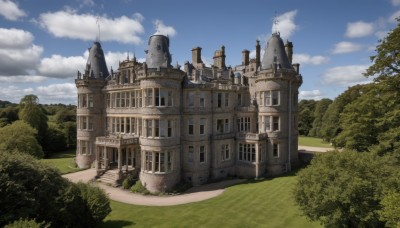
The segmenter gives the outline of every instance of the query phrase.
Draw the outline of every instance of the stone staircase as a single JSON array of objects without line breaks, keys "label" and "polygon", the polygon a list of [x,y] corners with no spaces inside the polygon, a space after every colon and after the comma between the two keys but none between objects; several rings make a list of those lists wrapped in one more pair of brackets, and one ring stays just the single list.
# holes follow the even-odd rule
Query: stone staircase
[{"label": "stone staircase", "polygon": [[113,186],[117,186],[120,184],[116,181],[118,181],[118,171],[116,170],[108,170],[105,172],[100,176],[99,176],[97,180],[103,183]]}]

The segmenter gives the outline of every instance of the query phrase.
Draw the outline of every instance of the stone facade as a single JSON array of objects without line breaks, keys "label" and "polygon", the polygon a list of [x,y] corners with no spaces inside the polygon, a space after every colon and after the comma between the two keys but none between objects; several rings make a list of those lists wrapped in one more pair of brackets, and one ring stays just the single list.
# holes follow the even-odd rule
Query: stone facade
[{"label": "stone facade", "polygon": [[302,82],[298,64],[292,64],[293,45],[288,41],[285,46],[279,34],[273,34],[266,45],[262,61],[259,41],[256,45],[256,59],[250,59],[248,50],[242,50],[242,64],[234,67],[226,67],[225,62],[225,46],[215,52],[213,65],[207,68],[201,59],[201,47],[192,48],[192,63],[186,62],[181,70],[179,65],[172,67],[169,49],[169,38],[161,35],[154,35],[149,38],[149,45],[144,63],[137,62],[135,58],[122,61],[117,71],[108,73],[101,44],[96,41],[90,51],[88,62],[84,74],[79,73],[75,83],[78,89],[78,106],[77,113],[78,125],[76,162],[80,168],[96,165],[99,177],[109,170],[117,171],[116,180],[123,178],[125,173],[131,173],[137,176],[145,187],[152,192],[169,190],[180,181],[188,181],[195,185],[200,185],[209,181],[234,176],[250,178],[279,175],[291,170],[292,165],[297,163],[298,156],[297,152],[298,90]]}]

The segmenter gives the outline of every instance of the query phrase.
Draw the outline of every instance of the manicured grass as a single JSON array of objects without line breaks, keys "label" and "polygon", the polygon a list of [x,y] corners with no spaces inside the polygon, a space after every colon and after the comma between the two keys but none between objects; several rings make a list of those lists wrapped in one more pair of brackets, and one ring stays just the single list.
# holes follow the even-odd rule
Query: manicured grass
[{"label": "manicured grass", "polygon": [[322,140],[323,139],[313,137],[299,136],[298,143],[301,146],[319,147],[329,148],[333,148],[329,143]]},{"label": "manicured grass", "polygon": [[49,158],[39,160],[45,164],[47,164],[56,168],[59,169],[61,174],[65,174],[79,171],[82,169],[76,168],[75,169],[74,164],[75,150],[70,150],[56,153],[52,153]]},{"label": "manicured grass", "polygon": [[277,178],[260,181],[250,181],[246,183],[230,187],[220,196],[205,201],[177,206],[161,207],[137,206],[111,201],[112,211],[105,221],[102,227],[308,227],[322,227],[317,223],[312,223],[302,216],[292,197],[292,190],[296,180],[296,176],[286,176]]}]

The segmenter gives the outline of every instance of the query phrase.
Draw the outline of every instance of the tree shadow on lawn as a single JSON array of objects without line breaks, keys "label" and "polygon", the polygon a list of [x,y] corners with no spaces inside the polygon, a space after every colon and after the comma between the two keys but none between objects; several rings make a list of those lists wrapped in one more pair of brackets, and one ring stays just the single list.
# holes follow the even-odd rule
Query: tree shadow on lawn
[{"label": "tree shadow on lawn", "polygon": [[114,228],[112,227],[118,228],[122,227],[133,226],[137,224],[131,221],[119,220],[108,220],[102,223],[101,227],[107,227],[107,228],[109,227]]}]

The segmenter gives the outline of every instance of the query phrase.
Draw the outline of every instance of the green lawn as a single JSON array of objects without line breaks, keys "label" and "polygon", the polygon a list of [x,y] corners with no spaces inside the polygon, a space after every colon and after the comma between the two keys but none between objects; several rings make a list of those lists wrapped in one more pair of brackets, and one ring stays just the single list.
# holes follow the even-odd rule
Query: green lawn
[{"label": "green lawn", "polygon": [[65,174],[80,171],[78,170],[82,170],[74,167],[74,164],[75,150],[70,150],[56,153],[52,153],[49,158],[39,160],[43,163],[47,164],[56,168],[60,170],[61,174]]},{"label": "green lawn", "polygon": [[292,197],[291,192],[296,180],[296,176],[286,176],[273,179],[255,182],[251,182],[229,187],[222,195],[212,199],[200,202],[176,206],[162,207],[138,206],[111,201],[112,212],[105,220],[103,227],[222,227],[311,227],[322,227],[317,223],[310,223],[304,216],[300,215],[300,211],[295,205]]},{"label": "green lawn", "polygon": [[329,148],[333,148],[329,143],[322,140],[323,139],[313,137],[299,136],[298,143],[301,146],[319,147]]}]

